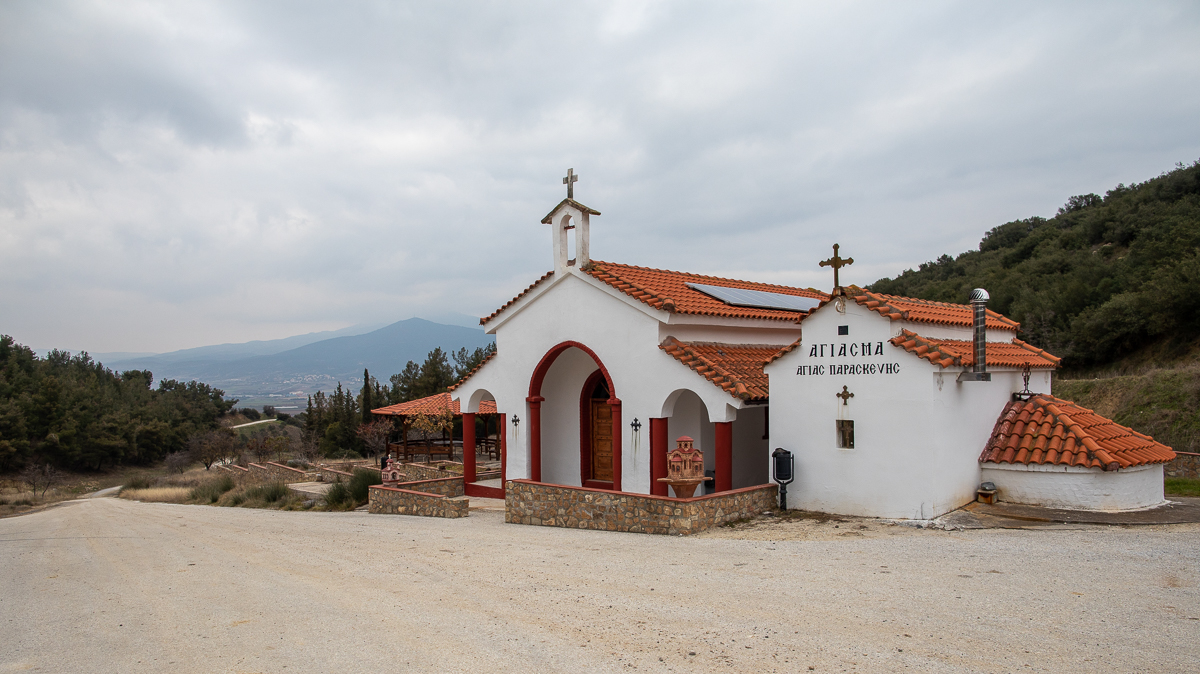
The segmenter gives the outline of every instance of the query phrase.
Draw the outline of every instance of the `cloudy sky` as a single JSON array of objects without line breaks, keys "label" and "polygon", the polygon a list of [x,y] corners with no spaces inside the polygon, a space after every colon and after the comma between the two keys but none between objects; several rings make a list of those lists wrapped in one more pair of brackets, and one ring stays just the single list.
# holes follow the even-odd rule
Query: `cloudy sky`
[{"label": "cloudy sky", "polygon": [[575,197],[604,214],[593,220],[592,254],[599,259],[822,288],[832,283],[817,265],[836,240],[856,261],[843,278],[862,285],[936,257],[976,247],[985,230],[1013,219],[1051,214],[1070,196],[1146,179],[1200,157],[1200,6],[1193,2],[1113,3],[926,2],[922,3],[484,2],[71,2],[10,0],[0,4],[0,331],[36,348],[155,352],[456,312],[485,315],[551,266],[550,236],[539,220],[565,193],[560,179],[569,166],[581,175]]}]

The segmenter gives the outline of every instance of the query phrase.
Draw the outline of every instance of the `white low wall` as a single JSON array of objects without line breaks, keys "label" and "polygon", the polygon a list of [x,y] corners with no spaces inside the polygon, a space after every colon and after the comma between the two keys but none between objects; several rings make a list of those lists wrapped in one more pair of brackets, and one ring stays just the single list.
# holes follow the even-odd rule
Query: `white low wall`
[{"label": "white low wall", "polygon": [[982,482],[994,482],[998,490],[998,499],[1007,502],[1058,508],[1112,511],[1139,509],[1164,503],[1163,472],[1161,464],[1136,467],[1107,472],[1097,469],[1062,466],[982,463]]}]

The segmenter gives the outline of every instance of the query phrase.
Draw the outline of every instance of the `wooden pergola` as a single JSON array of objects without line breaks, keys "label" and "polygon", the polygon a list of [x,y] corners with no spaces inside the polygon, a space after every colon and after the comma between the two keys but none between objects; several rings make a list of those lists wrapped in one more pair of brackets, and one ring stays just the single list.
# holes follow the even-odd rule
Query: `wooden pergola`
[{"label": "wooden pergola", "polygon": [[[490,457],[495,453],[496,459],[503,460],[503,437],[504,429],[499,421],[496,403],[492,401],[480,401],[478,415],[483,416],[484,430],[483,437],[477,440],[474,431],[475,414],[462,415],[459,401],[453,400],[450,393],[446,392],[415,400],[372,410],[372,414],[392,417],[397,421],[401,431],[401,442],[388,442],[388,456],[403,457],[406,462],[411,461],[413,454],[427,454],[431,461],[434,454],[443,454],[453,461],[455,448],[452,436],[445,431],[440,440],[427,444],[424,448],[416,449],[408,442],[412,416],[418,415],[441,416],[449,413],[456,417],[463,417],[464,446],[463,456],[464,470],[473,482],[476,461],[475,452],[481,446]],[[497,439],[491,439],[490,423],[494,418],[497,422],[495,428]]]}]

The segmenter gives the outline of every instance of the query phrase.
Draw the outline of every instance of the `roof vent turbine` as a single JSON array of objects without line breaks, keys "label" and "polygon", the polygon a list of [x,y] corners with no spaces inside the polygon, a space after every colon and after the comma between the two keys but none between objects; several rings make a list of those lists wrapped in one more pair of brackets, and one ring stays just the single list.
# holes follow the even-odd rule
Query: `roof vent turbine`
[{"label": "roof vent turbine", "polygon": [[957,382],[970,381],[991,381],[991,375],[987,372],[986,359],[986,305],[990,297],[986,290],[977,287],[971,293],[970,297],[973,313],[973,336],[974,364],[971,371],[962,373],[957,377]]}]

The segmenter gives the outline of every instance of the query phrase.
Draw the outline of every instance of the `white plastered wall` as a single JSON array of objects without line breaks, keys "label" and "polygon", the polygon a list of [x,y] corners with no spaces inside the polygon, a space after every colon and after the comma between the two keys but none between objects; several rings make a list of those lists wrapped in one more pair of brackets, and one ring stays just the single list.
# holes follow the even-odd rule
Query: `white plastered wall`
[{"label": "white plastered wall", "polygon": [[[922,334],[919,324],[899,324],[848,301],[843,315],[832,302],[815,311],[803,323],[803,345],[766,367],[771,390],[770,447],[782,447],[795,453],[796,480],[789,488],[789,506],[794,508],[873,517],[927,519],[944,514],[974,499],[981,478],[978,458],[1004,406],[1022,386],[1020,371],[991,369],[992,382],[955,382],[959,370],[944,370],[887,342],[902,326]],[[838,449],[835,419],[854,420],[855,448]],[[871,356],[840,356],[840,344],[871,344]],[[1035,371],[1029,386],[1036,392],[1049,392],[1049,375]],[[830,366],[866,365],[867,373],[831,373]],[[845,405],[836,395],[845,385],[854,396]],[[825,344],[825,356],[809,356],[813,344]],[[838,326],[848,326],[849,335],[838,335]]]},{"label": "white plastered wall", "polygon": [[987,463],[982,467],[982,480],[993,482],[997,488],[999,501],[1058,508],[1113,511],[1147,508],[1165,503],[1162,464],[1141,466],[1106,472],[1098,468],[1088,468],[1061,466]]},{"label": "white plastered wall", "polygon": [[[489,322],[487,329],[496,335],[497,355],[453,393],[453,398],[466,402],[465,411],[475,412],[484,391],[494,396],[499,411],[508,415],[507,479],[530,477],[528,424],[529,412],[526,401],[532,375],[545,353],[564,341],[576,341],[593,350],[612,376],[616,395],[622,402],[622,490],[649,494],[649,418],[659,417],[670,394],[679,389],[691,390],[703,405],[709,421],[735,421],[741,402],[659,349],[659,324],[670,315],[628,299],[575,268],[557,271],[551,278]],[[571,478],[569,464],[554,465],[555,475],[562,475],[568,484],[578,484],[578,409],[580,390],[552,390],[547,387],[553,373],[549,371],[542,390],[542,434],[543,480],[549,480],[547,458],[560,441],[566,453],[573,453],[575,469]],[[636,443],[630,423],[637,417],[642,426]],[[521,421],[516,428],[510,423],[514,412]]]}]

